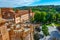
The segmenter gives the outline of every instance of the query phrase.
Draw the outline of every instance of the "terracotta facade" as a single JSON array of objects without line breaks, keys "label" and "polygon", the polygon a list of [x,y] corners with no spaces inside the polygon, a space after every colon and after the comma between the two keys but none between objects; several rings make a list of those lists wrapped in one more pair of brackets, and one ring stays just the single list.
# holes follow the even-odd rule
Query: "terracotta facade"
[{"label": "terracotta facade", "polygon": [[[15,21],[16,23],[26,21],[30,19],[32,17],[34,17],[34,14],[31,9],[29,10],[19,10],[13,11],[13,9],[11,8],[2,8],[1,10],[2,18],[7,19],[11,19]],[[19,22],[19,20],[20,20],[20,21]]]}]

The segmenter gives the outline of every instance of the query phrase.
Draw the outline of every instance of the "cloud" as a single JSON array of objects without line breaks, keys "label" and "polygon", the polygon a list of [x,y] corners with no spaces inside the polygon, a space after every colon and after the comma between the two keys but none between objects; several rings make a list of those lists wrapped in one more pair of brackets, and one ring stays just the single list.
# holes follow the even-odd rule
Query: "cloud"
[{"label": "cloud", "polygon": [[0,7],[13,7],[22,6],[26,6],[32,4],[34,2],[41,1],[39,0],[0,0]]}]

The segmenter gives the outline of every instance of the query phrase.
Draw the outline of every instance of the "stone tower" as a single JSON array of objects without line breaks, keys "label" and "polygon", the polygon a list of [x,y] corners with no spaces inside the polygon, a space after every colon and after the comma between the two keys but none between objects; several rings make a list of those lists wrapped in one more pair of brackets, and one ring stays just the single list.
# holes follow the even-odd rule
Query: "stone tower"
[{"label": "stone tower", "polygon": [[0,15],[1,13],[1,7],[0,9]]},{"label": "stone tower", "polygon": [[33,18],[35,13],[34,14],[31,8],[29,10],[29,18]]}]

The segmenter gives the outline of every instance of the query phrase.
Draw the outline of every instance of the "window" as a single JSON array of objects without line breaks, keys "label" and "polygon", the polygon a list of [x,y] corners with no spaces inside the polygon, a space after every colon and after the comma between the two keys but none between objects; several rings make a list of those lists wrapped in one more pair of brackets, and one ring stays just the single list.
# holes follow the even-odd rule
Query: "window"
[{"label": "window", "polygon": [[10,13],[8,13],[8,17],[10,17]]}]

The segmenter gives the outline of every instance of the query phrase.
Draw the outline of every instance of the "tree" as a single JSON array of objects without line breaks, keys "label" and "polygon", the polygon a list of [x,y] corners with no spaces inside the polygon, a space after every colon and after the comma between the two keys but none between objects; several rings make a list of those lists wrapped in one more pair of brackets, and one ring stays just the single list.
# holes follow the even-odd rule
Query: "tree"
[{"label": "tree", "polygon": [[57,23],[60,19],[60,16],[58,12],[55,16],[56,16],[56,21]]},{"label": "tree", "polygon": [[40,22],[41,13],[38,11],[35,12],[34,21],[39,22]]},{"label": "tree", "polygon": [[39,22],[44,24],[46,20],[45,15],[46,17],[46,12],[44,12],[36,11],[35,13],[34,20],[37,22]]},{"label": "tree", "polygon": [[41,21],[44,25],[46,22],[46,14],[48,13],[44,12],[41,12],[41,16],[40,19],[41,17]]},{"label": "tree", "polygon": [[49,35],[48,29],[46,25],[43,25],[42,28],[43,33],[45,36]]},{"label": "tree", "polygon": [[34,23],[34,18],[31,18],[30,21],[32,23]]}]

